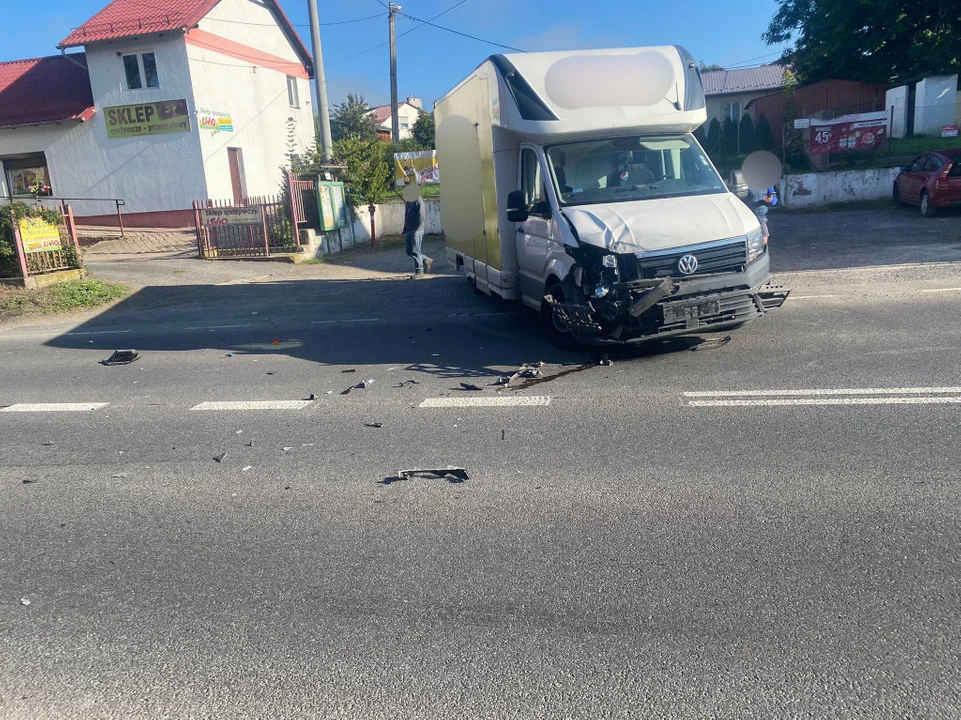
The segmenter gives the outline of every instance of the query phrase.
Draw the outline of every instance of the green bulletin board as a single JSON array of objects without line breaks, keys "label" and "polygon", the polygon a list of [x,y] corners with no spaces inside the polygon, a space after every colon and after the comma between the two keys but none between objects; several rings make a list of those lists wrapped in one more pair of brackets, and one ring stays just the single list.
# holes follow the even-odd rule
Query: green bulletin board
[{"label": "green bulletin board", "polygon": [[317,184],[318,198],[320,213],[321,230],[325,232],[338,229],[345,229],[349,227],[349,214],[346,199],[344,183],[337,182],[322,181]]}]

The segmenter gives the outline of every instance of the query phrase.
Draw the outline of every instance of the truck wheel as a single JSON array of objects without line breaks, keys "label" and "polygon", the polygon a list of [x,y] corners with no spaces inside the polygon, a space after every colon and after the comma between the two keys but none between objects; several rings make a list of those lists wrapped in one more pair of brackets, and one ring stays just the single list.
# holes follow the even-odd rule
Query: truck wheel
[{"label": "truck wheel", "polygon": [[[544,299],[541,306],[541,323],[545,334],[555,347],[564,350],[575,350],[579,348],[580,344],[567,328],[563,326],[555,316],[554,308]],[[559,282],[547,288],[545,295],[550,295],[557,299],[563,300],[564,296],[563,287]]]},{"label": "truck wheel", "polygon": [[926,190],[921,193],[921,203],[920,208],[922,216],[929,218],[934,217],[937,211],[931,202],[928,192]]}]

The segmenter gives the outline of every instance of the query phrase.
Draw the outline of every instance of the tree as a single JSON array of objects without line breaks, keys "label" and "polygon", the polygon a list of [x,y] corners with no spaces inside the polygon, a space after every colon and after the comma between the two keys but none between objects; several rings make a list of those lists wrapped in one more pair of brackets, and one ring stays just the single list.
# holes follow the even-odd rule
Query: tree
[{"label": "tree", "polygon": [[704,126],[702,125],[695,130],[693,134],[695,138],[700,144],[700,145],[706,149],[708,145],[707,142],[707,138],[704,130]]},{"label": "tree", "polygon": [[699,65],[700,72],[724,71],[726,69],[722,66],[717,64],[707,64],[701,61]]},{"label": "tree", "polygon": [[371,140],[377,138],[377,130],[375,121],[369,114],[369,107],[363,95],[356,95],[349,93],[345,101],[335,106],[334,111],[331,115],[331,126],[332,138],[335,143],[348,138]]},{"label": "tree", "polygon": [[740,144],[739,149],[741,154],[747,154],[753,152],[758,149],[756,144],[755,135],[755,126],[751,115],[745,113],[741,119],[739,130],[739,138]]},{"label": "tree", "polygon": [[710,123],[707,135],[707,144],[705,148],[708,153],[716,153],[720,151],[720,145],[721,127],[717,118],[713,118]]},{"label": "tree", "polygon": [[411,129],[412,137],[415,139],[422,150],[431,150],[435,149],[435,122],[433,113],[422,112],[414,124]]},{"label": "tree", "polygon": [[737,154],[738,148],[738,129],[737,125],[731,117],[725,118],[722,126],[721,139],[722,152],[724,156],[729,157]]},{"label": "tree", "polygon": [[775,144],[770,124],[765,114],[761,113],[758,118],[758,121],[755,128],[755,144],[758,149],[768,151],[773,151]]},{"label": "tree", "polygon": [[351,202],[356,206],[376,204],[383,200],[388,192],[392,176],[392,161],[391,146],[377,138],[373,139],[363,139],[356,137],[348,137],[335,143],[334,148],[334,156],[337,163],[346,165],[345,179],[350,191]]},{"label": "tree", "polygon": [[957,0],[913,0],[909,4],[898,0],[777,0],[779,7],[762,38],[770,45],[792,43],[785,53],[803,82],[837,78],[883,83],[918,75],[955,73],[961,70],[961,14]]}]

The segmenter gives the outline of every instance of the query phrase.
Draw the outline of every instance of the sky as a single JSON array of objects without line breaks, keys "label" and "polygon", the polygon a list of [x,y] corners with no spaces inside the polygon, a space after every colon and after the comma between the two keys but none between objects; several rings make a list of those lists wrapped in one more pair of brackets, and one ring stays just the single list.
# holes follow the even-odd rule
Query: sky
[{"label": "sky", "polygon": [[[400,0],[402,12],[425,21],[453,7],[433,23],[477,37],[528,51],[536,51],[679,44],[687,48],[697,60],[722,65],[754,65],[777,60],[780,48],[765,45],[760,38],[776,9],[777,1],[688,0],[684,2],[653,2],[642,0]],[[377,0],[318,0],[329,103],[338,103],[350,92],[363,95],[372,106],[390,103],[387,9]],[[398,48],[398,91],[401,98],[411,95],[422,98],[427,109],[492,53],[513,51],[418,23],[402,15],[397,18]],[[0,36],[0,61],[57,54],[56,44],[105,5],[109,0],[48,0],[40,4],[12,2],[4,10],[4,21]],[[282,6],[309,47],[306,0],[280,0]]]}]

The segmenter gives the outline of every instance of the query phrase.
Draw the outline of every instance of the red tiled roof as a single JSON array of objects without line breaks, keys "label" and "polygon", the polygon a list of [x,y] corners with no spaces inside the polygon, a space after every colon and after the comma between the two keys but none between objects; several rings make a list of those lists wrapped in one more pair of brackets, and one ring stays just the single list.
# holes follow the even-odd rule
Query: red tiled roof
[{"label": "red tiled roof", "polygon": [[375,122],[378,126],[390,119],[391,115],[391,105],[381,106],[373,108],[369,113],[373,118]]},{"label": "red tiled roof", "polygon": [[778,64],[774,64],[751,68],[720,71],[702,72],[702,79],[705,95],[712,96],[736,93],[766,91],[778,89],[782,87],[784,67]]},{"label": "red tiled roof", "polygon": [[87,120],[95,113],[85,53],[70,54],[68,59],[60,55],[34,59],[0,62],[0,127],[27,125],[68,120]]},{"label": "red tiled roof", "polygon": [[[82,25],[74,30],[60,43],[59,48],[77,47],[93,43],[178,30],[187,30],[196,26],[221,0],[150,0],[149,4],[141,0],[113,0],[109,4]],[[313,65],[310,53],[276,0],[266,0],[266,4],[273,14],[282,30],[293,45],[305,66],[312,72]]]}]

